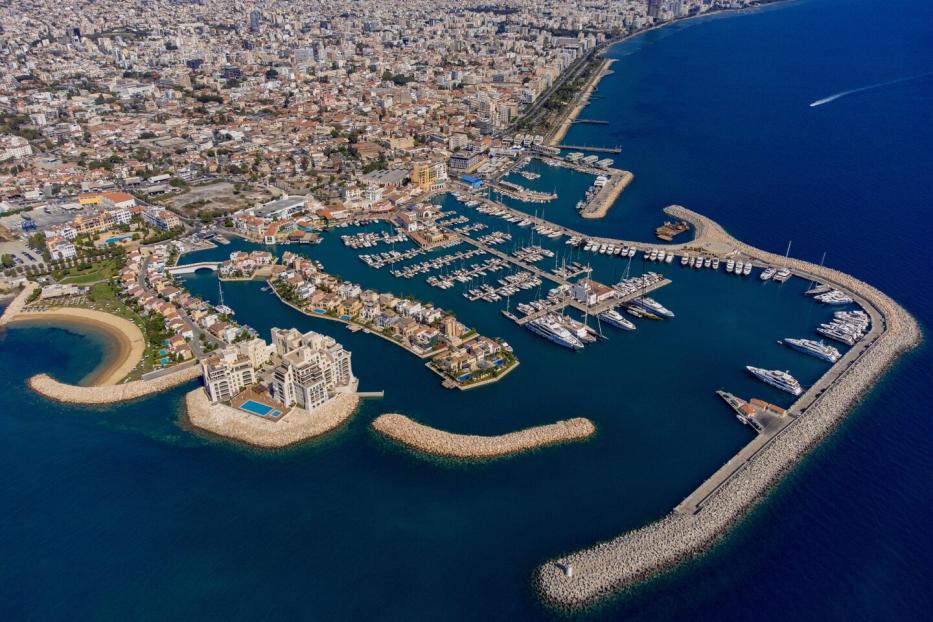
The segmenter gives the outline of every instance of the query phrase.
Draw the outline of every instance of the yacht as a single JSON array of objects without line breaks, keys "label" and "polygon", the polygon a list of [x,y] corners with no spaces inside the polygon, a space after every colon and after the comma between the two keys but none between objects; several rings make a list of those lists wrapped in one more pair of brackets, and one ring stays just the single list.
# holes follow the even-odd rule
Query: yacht
[{"label": "yacht", "polygon": [[583,348],[583,343],[571,334],[558,320],[552,316],[547,316],[528,322],[525,326],[534,333],[562,346],[571,349],[575,350]]},{"label": "yacht", "polygon": [[674,313],[653,299],[648,297],[643,297],[634,302],[651,313],[661,316],[671,318],[675,317]]},{"label": "yacht", "polygon": [[746,369],[753,375],[764,382],[775,387],[790,393],[795,396],[799,396],[803,391],[798,381],[786,371],[772,370],[768,370],[747,365]]},{"label": "yacht", "polygon": [[733,259],[729,259],[726,265],[726,269],[727,273],[732,273],[734,269],[735,265],[735,261]]},{"label": "yacht", "polygon": [[665,259],[665,263],[670,264],[672,263],[675,257],[674,252],[669,252],[671,253],[668,253]]},{"label": "yacht", "polygon": [[760,273],[759,278],[763,281],[767,281],[774,277],[775,273],[777,272],[775,268],[769,267]]},{"label": "yacht", "polygon": [[713,270],[718,270],[720,265],[720,261],[718,257],[717,258],[713,258],[711,266]]},{"label": "yacht", "polygon": [[735,263],[734,273],[738,275],[741,275],[744,267],[744,262],[740,261],[739,261]]},{"label": "yacht", "polygon": [[625,330],[635,330],[636,326],[630,321],[625,318],[614,309],[610,309],[598,315],[599,319],[616,328],[619,328]]},{"label": "yacht", "polygon": [[685,254],[681,258],[680,262],[682,266],[686,266],[688,263],[690,259],[689,255]]},{"label": "yacht", "polygon": [[834,364],[841,356],[837,349],[822,342],[806,339],[785,338],[783,341],[784,344],[794,349]]},{"label": "yacht", "polygon": [[705,259],[704,257],[703,267],[706,268],[710,268],[712,263],[712,259],[710,257],[706,257]]},{"label": "yacht", "polygon": [[783,267],[774,274],[774,280],[780,282],[784,282],[790,278],[792,274],[788,268]]},{"label": "yacht", "polygon": [[746,262],[746,263],[743,269],[742,274],[744,276],[749,276],[752,270],[752,266],[751,262]]}]

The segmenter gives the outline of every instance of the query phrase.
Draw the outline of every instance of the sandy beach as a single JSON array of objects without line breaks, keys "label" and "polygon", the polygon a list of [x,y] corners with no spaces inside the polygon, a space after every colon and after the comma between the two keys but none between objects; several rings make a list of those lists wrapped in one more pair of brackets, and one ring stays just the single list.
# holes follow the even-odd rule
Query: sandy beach
[{"label": "sandy beach", "polygon": [[84,384],[95,386],[114,385],[132,372],[142,358],[145,348],[144,336],[138,327],[130,321],[108,313],[93,310],[69,307],[63,307],[41,312],[23,311],[16,314],[11,323],[51,324],[60,326],[83,327],[104,333],[109,337],[113,347],[112,351],[105,359],[85,380]]},{"label": "sandy beach", "polygon": [[603,77],[607,75],[612,64],[616,62],[616,59],[604,59],[599,67],[591,77],[586,86],[576,98],[576,102],[564,118],[558,128],[548,141],[548,145],[555,146],[559,145],[569,130],[574,121],[589,103],[589,99],[593,91]]},{"label": "sandy beach", "polygon": [[375,431],[389,439],[421,452],[435,456],[464,459],[486,459],[506,456],[554,444],[586,439],[595,432],[595,426],[589,419],[576,418],[495,436],[468,435],[451,433],[424,425],[400,414],[384,414],[374,420],[372,426]]}]

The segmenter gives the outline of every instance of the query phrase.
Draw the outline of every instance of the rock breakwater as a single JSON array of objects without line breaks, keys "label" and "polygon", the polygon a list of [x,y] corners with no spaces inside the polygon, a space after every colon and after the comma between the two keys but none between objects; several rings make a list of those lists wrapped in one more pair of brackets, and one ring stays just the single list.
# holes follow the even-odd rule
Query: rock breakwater
[{"label": "rock breakwater", "polygon": [[63,383],[44,373],[33,376],[27,381],[30,388],[47,398],[66,403],[93,405],[117,403],[142,397],[172,388],[201,376],[201,366],[195,365],[152,379],[132,381],[124,384],[101,386],[80,386]]},{"label": "rock breakwater", "polygon": [[[555,559],[539,567],[535,574],[535,583],[544,601],[554,607],[569,610],[580,609],[646,579],[702,552],[718,540],[751,508],[814,446],[833,430],[861,398],[899,357],[917,345],[923,336],[914,318],[890,298],[873,287],[841,272],[798,260],[792,260],[787,264],[797,275],[830,283],[852,295],[872,316],[872,333],[865,339],[869,343],[854,348],[827,373],[825,387],[820,391],[809,390],[790,410],[795,420],[724,481],[691,513],[673,512],[660,520],[590,548]],[[734,249],[756,260],[768,263],[785,262],[783,257],[762,251],[733,239],[716,223],[678,205],[664,210],[695,225],[698,236],[695,245]]]},{"label": "rock breakwater", "polygon": [[463,459],[488,459],[506,456],[550,445],[586,439],[596,431],[595,425],[586,418],[575,418],[496,436],[487,436],[455,434],[424,425],[400,414],[384,414],[374,420],[372,428],[385,437],[418,451],[435,456]]}]

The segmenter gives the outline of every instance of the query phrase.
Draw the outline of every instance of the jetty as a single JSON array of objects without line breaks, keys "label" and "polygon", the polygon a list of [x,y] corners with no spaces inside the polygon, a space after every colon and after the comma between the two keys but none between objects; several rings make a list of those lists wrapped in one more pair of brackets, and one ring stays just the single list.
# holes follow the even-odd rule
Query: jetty
[{"label": "jetty", "polygon": [[871,317],[870,332],[838,361],[786,411],[783,422],[766,429],[700,485],[669,514],[652,523],[586,549],[555,558],[536,569],[534,581],[544,602],[561,610],[578,610],[630,587],[703,552],[725,535],[808,451],[836,428],[847,414],[898,358],[921,342],[922,335],[917,321],[893,300],[872,286],[836,270],[760,250],[732,238],[716,222],[680,206],[669,206],[664,212],[692,224],[697,234],[690,247],[714,256],[739,254],[760,265],[785,264],[799,277],[823,283],[848,294]]},{"label": "jetty", "polygon": [[133,381],[123,384],[100,386],[80,386],[63,383],[44,373],[33,376],[28,380],[29,387],[46,398],[65,403],[89,405],[98,405],[118,403],[155,394],[201,377],[201,366],[194,364],[180,366],[180,368],[154,379]]},{"label": "jetty", "polygon": [[586,146],[561,144],[557,147],[564,150],[581,151],[586,151],[598,153],[620,154],[622,150],[620,146],[612,147]]},{"label": "jetty", "polygon": [[372,426],[375,431],[387,438],[415,450],[434,456],[463,459],[479,460],[502,457],[550,445],[586,439],[596,432],[595,424],[584,418],[575,418],[495,436],[468,435],[451,433],[421,424],[401,414],[384,414],[375,419]]}]

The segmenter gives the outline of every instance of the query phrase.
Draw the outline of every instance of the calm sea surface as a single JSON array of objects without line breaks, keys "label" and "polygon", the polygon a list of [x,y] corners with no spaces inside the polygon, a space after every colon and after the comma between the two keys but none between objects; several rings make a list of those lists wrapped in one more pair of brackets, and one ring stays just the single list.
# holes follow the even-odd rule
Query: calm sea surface
[{"label": "calm sea surface", "polygon": [[[18,327],[0,334],[0,551],[0,615],[4,619],[227,619],[530,620],[554,617],[538,604],[530,584],[531,571],[542,561],[659,518],[753,436],[712,393],[719,388],[787,405],[790,399],[746,376],[744,364],[791,370],[805,385],[819,377],[826,365],[775,344],[783,336],[808,336],[831,312],[800,295],[807,285],[795,278],[782,286],[710,272],[592,257],[596,278],[608,282],[653,267],[675,281],[654,295],[678,315],[666,322],[641,321],[634,334],[603,328],[610,339],[573,354],[515,327],[498,312],[503,304],[468,303],[457,288],[445,291],[368,268],[332,235],[318,247],[290,248],[321,260],[328,270],[372,288],[434,301],[486,334],[503,337],[515,347],[522,365],[504,381],[472,392],[446,391],[420,361],[391,344],[291,311],[254,283],[225,283],[223,300],[264,336],[276,325],[330,333],[350,349],[362,390],[386,390],[385,400],[366,402],[347,426],[323,440],[281,453],[254,452],[190,432],[179,421],[185,386],[160,396],[112,408],[72,408],[46,401],[26,390],[25,379],[41,370],[75,383],[92,370],[107,348],[99,337],[61,329]],[[933,8],[921,0],[814,0],[675,25],[620,44],[611,53],[620,60],[583,116],[611,121],[609,126],[574,126],[567,143],[623,146],[616,162],[637,176],[604,221],[582,221],[572,208],[590,183],[587,177],[532,164],[542,177],[526,184],[561,195],[543,209],[544,216],[587,232],[649,240],[666,204],[679,203],[713,217],[743,240],[780,253],[792,239],[792,254],[838,267],[883,288],[927,324],[933,316],[933,298],[922,274],[933,261],[927,239],[933,147],[933,76],[851,93],[815,108],[809,103],[839,93],[933,71]],[[891,372],[840,430],[802,465],[722,546],[698,561],[586,617],[609,619],[919,619],[932,617],[933,411],[929,405],[931,354],[926,345]],[[476,467],[418,458],[376,439],[367,426],[381,412],[402,412],[428,424],[459,432],[493,434],[579,415],[594,419],[599,432],[592,440]],[[211,273],[188,277],[188,288],[216,303],[219,286]],[[445,206],[505,231],[507,223],[474,213],[447,196]],[[222,258],[247,244],[237,241],[190,257]],[[511,226],[516,243],[526,241],[531,232]],[[565,258],[567,246],[547,240],[543,243]]]}]

